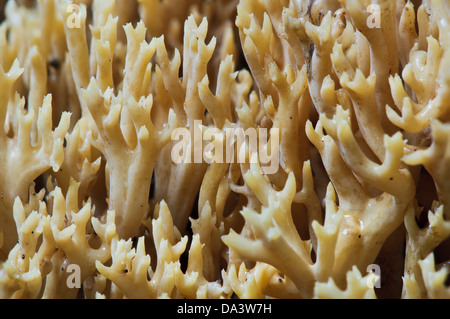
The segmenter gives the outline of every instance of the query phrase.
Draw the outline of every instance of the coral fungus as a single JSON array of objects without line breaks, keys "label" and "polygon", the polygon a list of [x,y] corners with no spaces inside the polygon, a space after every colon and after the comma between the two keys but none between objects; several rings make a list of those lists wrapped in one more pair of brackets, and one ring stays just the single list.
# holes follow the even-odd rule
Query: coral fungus
[{"label": "coral fungus", "polygon": [[4,5],[0,27],[0,298],[210,298],[449,298],[450,247],[450,3],[445,0],[211,0],[8,0]]}]

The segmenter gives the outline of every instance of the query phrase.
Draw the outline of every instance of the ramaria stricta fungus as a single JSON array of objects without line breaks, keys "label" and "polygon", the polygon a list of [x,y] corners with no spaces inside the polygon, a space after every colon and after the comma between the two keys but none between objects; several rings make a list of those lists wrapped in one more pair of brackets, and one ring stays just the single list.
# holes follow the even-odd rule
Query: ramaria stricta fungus
[{"label": "ramaria stricta fungus", "polygon": [[450,3],[445,0],[213,0],[77,0],[9,0],[4,4],[0,35],[0,298],[242,298],[449,298],[450,216]]}]

